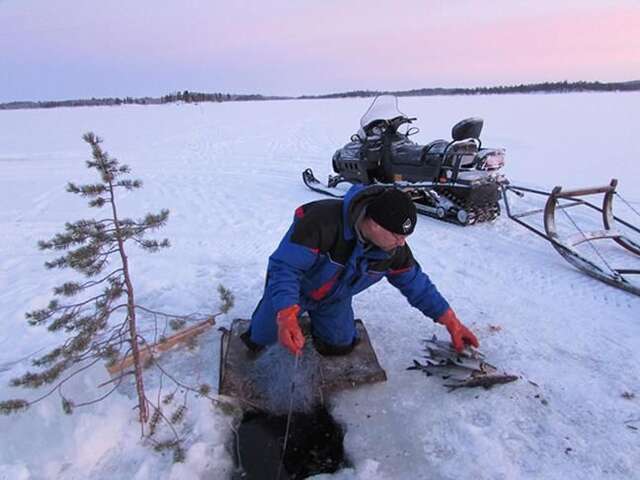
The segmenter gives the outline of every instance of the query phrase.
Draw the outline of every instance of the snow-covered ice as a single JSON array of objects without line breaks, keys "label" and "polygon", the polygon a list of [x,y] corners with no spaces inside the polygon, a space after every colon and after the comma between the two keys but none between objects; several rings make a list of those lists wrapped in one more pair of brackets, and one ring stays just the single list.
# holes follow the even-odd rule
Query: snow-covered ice
[{"label": "snow-covered ice", "polygon": [[[545,242],[503,216],[493,223],[463,228],[422,217],[409,241],[416,257],[461,317],[477,334],[489,362],[523,379],[491,390],[459,390],[449,394],[438,379],[405,369],[420,353],[420,338],[447,333],[415,310],[385,281],[355,298],[356,316],[363,318],[389,381],[338,395],[333,400],[333,415],[346,426],[345,447],[354,467],[318,478],[359,479],[552,479],[638,478],[640,447],[640,299],[599,282],[573,269]],[[218,323],[227,326],[234,317],[248,317],[260,297],[268,255],[274,250],[298,205],[320,198],[301,184],[300,172],[310,166],[321,179],[329,173],[331,154],[353,134],[371,99],[346,99],[10,111],[0,113],[0,399],[36,395],[7,386],[8,380],[29,369],[29,356],[56,344],[56,336],[27,325],[23,313],[47,303],[52,288],[71,272],[46,272],[42,264],[51,256],[36,249],[36,242],[59,232],[64,222],[92,216],[82,200],[63,191],[67,181],[91,181],[91,172],[83,166],[90,152],[80,135],[90,130],[105,138],[104,146],[144,181],[144,189],[123,199],[121,209],[131,216],[168,207],[172,214],[163,234],[171,238],[172,248],[151,256],[132,250],[131,262],[142,304],[172,312],[215,310],[218,283],[234,291],[236,307]],[[640,93],[400,98],[400,110],[418,118],[419,143],[449,137],[451,125],[467,116],[484,117],[483,144],[507,149],[506,175],[515,183],[545,187],[605,185],[613,176],[620,179],[619,192],[640,211],[640,146],[637,141]],[[187,433],[186,461],[179,465],[141,444],[130,389],[123,388],[109,399],[65,417],[56,394],[22,415],[0,418],[0,479],[81,478],[225,478],[232,470],[230,416],[202,401],[189,400],[192,423]],[[202,337],[197,351],[169,355],[168,365],[195,383],[217,383],[219,332],[213,330]],[[67,388],[68,397],[88,400],[109,375],[98,364]],[[637,258],[627,255],[630,266],[639,267]]]}]

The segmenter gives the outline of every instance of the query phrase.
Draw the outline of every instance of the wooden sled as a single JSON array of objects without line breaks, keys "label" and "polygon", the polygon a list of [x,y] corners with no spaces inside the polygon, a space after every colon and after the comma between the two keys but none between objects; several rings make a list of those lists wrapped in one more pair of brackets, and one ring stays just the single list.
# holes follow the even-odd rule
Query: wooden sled
[{"label": "wooden sled", "polygon": [[[570,190],[557,186],[550,192],[509,185],[503,186],[503,196],[508,217],[550,242],[562,257],[575,267],[594,278],[621,289],[640,296],[640,283],[631,280],[631,275],[640,276],[640,269],[613,268],[593,245],[593,249],[604,263],[604,268],[581,255],[576,248],[580,244],[606,239],[612,240],[633,254],[640,255],[640,245],[627,237],[616,228],[617,224],[622,225],[630,231],[640,234],[640,229],[613,214],[613,198],[620,195],[616,192],[617,180],[613,178],[609,185],[598,187]],[[576,223],[571,219],[577,230],[575,234],[568,236],[561,236],[556,225],[556,213],[561,210],[570,218],[567,209],[577,206],[583,206],[599,212],[602,218],[603,229],[594,231],[582,231]],[[512,213],[508,199],[508,191],[523,197],[525,192],[546,196],[547,200],[544,209],[540,209],[517,213]],[[521,218],[542,212],[544,216],[544,231],[524,222]],[[581,197],[597,194],[604,194],[601,207],[587,201]]]},{"label": "wooden sled", "polygon": [[[386,381],[386,374],[379,364],[365,327],[361,320],[356,320],[356,327],[360,340],[352,352],[344,356],[333,356],[321,357],[320,361],[321,379],[321,390],[318,394],[320,400],[333,393],[357,387],[362,385]],[[250,323],[249,319],[235,319],[229,330],[224,329],[220,342],[220,357],[219,394],[239,399],[247,408],[266,409],[264,400],[252,384],[249,372],[251,365],[262,352],[255,353],[250,351],[239,336],[246,331]],[[312,341],[309,334],[310,323],[308,317],[302,317],[299,321],[308,342]]]}]

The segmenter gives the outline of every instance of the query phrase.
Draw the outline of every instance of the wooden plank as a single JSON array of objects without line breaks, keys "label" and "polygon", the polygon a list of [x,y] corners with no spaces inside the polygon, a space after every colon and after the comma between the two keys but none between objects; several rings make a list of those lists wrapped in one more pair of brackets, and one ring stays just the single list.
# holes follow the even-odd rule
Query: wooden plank
[{"label": "wooden plank", "polygon": [[[560,190],[554,195],[559,198],[583,196],[601,193],[607,193],[615,190],[615,186],[607,185],[608,186],[591,187],[569,190]],[[561,188],[562,187],[556,187],[556,189]]]},{"label": "wooden plank", "polygon": [[580,232],[567,237],[563,242],[571,246],[576,246],[583,243],[590,241],[601,239],[614,239],[620,237],[620,232],[613,230],[600,230],[596,231]]},{"label": "wooden plank", "polygon": [[[183,329],[161,341],[149,346],[140,348],[140,359],[143,363],[152,355],[157,355],[171,349],[179,343],[183,343],[201,334],[215,324],[215,319],[212,317],[195,325]],[[132,354],[116,361],[113,365],[107,366],[108,371],[112,376],[133,365],[134,360]]]},{"label": "wooden plank", "polygon": [[[332,393],[348,389],[356,388],[362,385],[386,381],[387,377],[385,371],[381,368],[365,327],[361,320],[356,320],[356,327],[360,340],[351,353],[343,356],[322,356],[320,362],[322,375],[321,390],[318,394],[319,402],[322,397]],[[247,330],[250,323],[249,319],[235,319],[229,330],[225,331],[221,339],[221,354],[222,358],[219,381],[219,394],[234,397],[247,404],[262,408],[264,401],[259,391],[252,385],[251,376],[251,369],[260,352],[256,353],[249,351],[240,338],[241,334]],[[300,322],[301,327],[307,336],[310,329],[309,318],[303,317]]]}]

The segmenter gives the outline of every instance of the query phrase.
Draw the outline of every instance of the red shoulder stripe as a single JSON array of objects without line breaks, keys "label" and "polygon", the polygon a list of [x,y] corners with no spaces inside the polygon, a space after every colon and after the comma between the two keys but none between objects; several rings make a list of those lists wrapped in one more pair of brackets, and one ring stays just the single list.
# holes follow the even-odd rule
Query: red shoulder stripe
[{"label": "red shoulder stripe", "polygon": [[391,275],[397,275],[408,272],[409,271],[414,267],[411,266],[409,267],[394,270],[390,270],[389,273]]}]

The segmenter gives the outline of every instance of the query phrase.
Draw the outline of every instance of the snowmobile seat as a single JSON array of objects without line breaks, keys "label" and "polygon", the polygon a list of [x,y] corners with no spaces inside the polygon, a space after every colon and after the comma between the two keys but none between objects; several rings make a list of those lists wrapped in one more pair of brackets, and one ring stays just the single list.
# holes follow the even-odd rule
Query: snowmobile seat
[{"label": "snowmobile seat", "polygon": [[390,143],[391,155],[394,164],[420,166],[423,162],[423,158],[424,146],[415,143],[405,138],[398,137],[399,139]]},{"label": "snowmobile seat", "polygon": [[447,140],[439,139],[431,142],[424,147],[423,154],[423,166],[429,167],[428,172],[425,172],[425,179],[428,180],[436,178],[439,174],[445,151],[449,143]]},{"label": "snowmobile seat", "polygon": [[446,148],[450,142],[446,140],[442,139],[438,139],[429,143],[424,147],[427,154],[442,155],[446,149]]},{"label": "snowmobile seat", "polygon": [[476,117],[472,117],[463,120],[454,125],[452,129],[452,137],[454,141],[458,141],[470,138],[479,139],[483,126],[483,119]]}]

